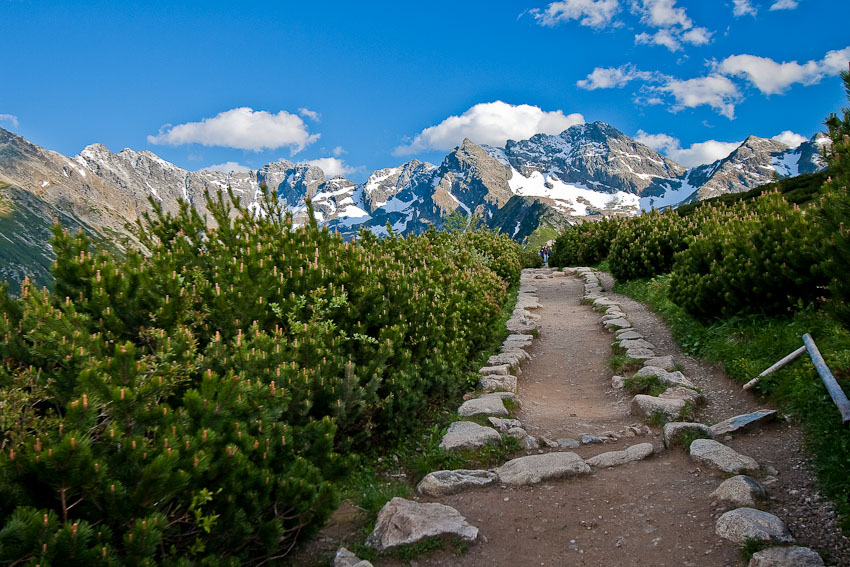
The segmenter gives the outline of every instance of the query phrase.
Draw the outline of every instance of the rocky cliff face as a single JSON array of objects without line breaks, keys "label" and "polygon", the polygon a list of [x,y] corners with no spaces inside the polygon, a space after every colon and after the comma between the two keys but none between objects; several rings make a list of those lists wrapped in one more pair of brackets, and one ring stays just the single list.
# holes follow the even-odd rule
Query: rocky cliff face
[{"label": "rocky cliff face", "polygon": [[418,233],[432,226],[440,227],[445,216],[455,210],[480,215],[489,225],[521,239],[541,224],[560,228],[573,219],[587,216],[636,214],[643,208],[673,206],[684,201],[747,190],[774,179],[822,169],[820,147],[829,140],[821,135],[793,150],[776,141],[751,137],[725,159],[689,170],[600,121],[571,127],[558,135],[537,135],[522,141],[508,141],[505,148],[480,146],[467,138],[437,166],[413,160],[400,166],[375,171],[360,185],[342,177],[327,178],[319,167],[279,160],[250,172],[186,171],[149,152],[126,149],[114,154],[101,144],[90,145],[72,159],[41,148],[16,135],[0,129],[0,235],[6,239],[0,243],[0,276],[19,280],[26,268],[25,253],[13,253],[11,242],[37,260],[30,264],[46,278],[51,252],[45,241],[53,218],[105,240],[119,240],[119,246],[134,246],[133,235],[124,228],[150,209],[149,197],[159,202],[167,212],[177,212],[180,198],[206,213],[204,192],[230,189],[245,206],[257,206],[262,184],[294,214],[296,222],[306,222],[306,200],[311,199],[317,220],[349,237],[364,228],[383,235],[387,224],[397,233]]}]

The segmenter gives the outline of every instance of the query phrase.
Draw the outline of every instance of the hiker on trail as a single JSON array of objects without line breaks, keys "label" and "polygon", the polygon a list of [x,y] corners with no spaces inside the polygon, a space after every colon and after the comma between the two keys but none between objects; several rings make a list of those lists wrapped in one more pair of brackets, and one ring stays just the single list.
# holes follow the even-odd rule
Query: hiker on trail
[{"label": "hiker on trail", "polygon": [[550,252],[550,250],[547,246],[543,246],[540,251],[540,255],[543,260],[544,265],[548,265],[548,260]]}]

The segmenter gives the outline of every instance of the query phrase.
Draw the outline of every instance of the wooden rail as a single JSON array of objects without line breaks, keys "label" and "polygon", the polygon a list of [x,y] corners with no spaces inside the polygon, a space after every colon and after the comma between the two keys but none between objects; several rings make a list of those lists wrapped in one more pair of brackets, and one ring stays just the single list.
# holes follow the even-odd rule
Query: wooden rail
[{"label": "wooden rail", "polygon": [[806,333],[802,336],[804,345],[788,355],[764,371],[744,385],[743,389],[750,389],[762,378],[785,366],[797,358],[804,352],[808,351],[810,357],[824,385],[840,412],[844,426],[850,425],[850,402],[827,366],[815,343],[810,334]]}]

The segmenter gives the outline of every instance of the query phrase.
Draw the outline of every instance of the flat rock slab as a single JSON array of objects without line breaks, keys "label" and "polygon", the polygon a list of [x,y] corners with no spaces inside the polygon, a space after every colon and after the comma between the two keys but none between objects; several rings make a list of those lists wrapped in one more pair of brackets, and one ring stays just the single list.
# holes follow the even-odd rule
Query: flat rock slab
[{"label": "flat rock slab", "polygon": [[612,377],[611,382],[612,388],[617,389],[623,389],[625,382],[625,377],[617,375]]},{"label": "flat rock slab", "polygon": [[621,348],[628,350],[631,349],[647,349],[651,350],[657,348],[653,344],[641,338],[635,339],[624,339],[620,338],[619,344]]},{"label": "flat rock slab", "polygon": [[366,540],[365,545],[381,552],[413,544],[432,537],[455,537],[465,541],[472,542],[478,538],[478,529],[468,523],[464,517],[455,509],[438,503],[419,503],[401,498],[396,496],[382,508],[378,515],[375,528]]},{"label": "flat rock slab", "polygon": [[478,386],[486,392],[492,392],[498,390],[513,392],[517,392],[517,377],[512,375],[489,375],[487,376],[482,376],[479,381]]},{"label": "flat rock slab", "polygon": [[522,427],[522,423],[516,419],[509,419],[494,417],[489,417],[488,420],[490,424],[500,432],[506,432],[510,429],[517,427]]},{"label": "flat rock slab", "polygon": [[372,563],[366,560],[361,560],[353,553],[343,546],[337,550],[332,567],[373,567]]},{"label": "flat rock slab", "polygon": [[530,355],[522,349],[513,349],[499,354],[493,355],[487,361],[488,366],[496,366],[506,364],[510,365],[513,368],[518,367],[523,362],[530,360]]},{"label": "flat rock slab", "polygon": [[483,367],[479,370],[479,374],[484,375],[510,375],[511,371],[510,365],[506,364],[503,364],[495,366],[487,366]]},{"label": "flat rock slab", "polygon": [[711,439],[695,439],[690,446],[690,456],[695,461],[727,473],[738,474],[749,472],[755,472],[759,471],[759,465],[753,458],[738,453],[726,445]]},{"label": "flat rock slab", "polygon": [[415,488],[419,494],[431,497],[439,497],[458,493],[471,488],[488,486],[497,482],[498,476],[493,472],[485,470],[445,470],[428,473]]},{"label": "flat rock slab", "polygon": [[710,497],[719,500],[737,507],[754,507],[759,500],[764,500],[767,496],[765,490],[760,484],[750,477],[745,475],[737,475],[724,481],[716,490],[711,493]]},{"label": "flat rock slab", "polygon": [[669,388],[659,395],[658,397],[664,399],[681,399],[691,403],[695,406],[705,402],[704,396],[696,390],[679,386]]},{"label": "flat rock slab", "polygon": [[467,421],[458,421],[452,423],[449,427],[440,444],[439,448],[449,451],[458,450],[474,450],[489,444],[501,444],[501,435],[495,429]]},{"label": "flat rock slab", "polygon": [[539,326],[537,322],[531,319],[519,318],[513,317],[507,321],[506,328],[510,333],[525,334],[532,334],[533,331],[537,330]]},{"label": "flat rock slab", "polygon": [[597,299],[593,302],[594,307],[604,307],[609,308],[607,307],[615,306],[619,307],[619,302],[606,297],[602,297]]},{"label": "flat rock slab", "polygon": [[660,367],[650,366],[645,365],[634,374],[634,376],[645,377],[656,376],[661,383],[672,386],[679,386],[692,389],[696,389],[696,385],[682,374],[680,371],[669,372]]},{"label": "flat rock slab", "polygon": [[724,435],[730,433],[745,430],[766,423],[775,419],[777,412],[774,410],[765,410],[767,409],[733,417],[713,425],[712,429],[716,436]]},{"label": "flat rock slab", "polygon": [[636,331],[630,329],[616,335],[618,340],[631,340],[640,339],[644,338],[642,334]]},{"label": "flat rock slab", "polygon": [[548,453],[517,458],[507,462],[496,470],[501,483],[516,486],[536,484],[546,480],[573,477],[591,472],[590,467],[576,454],[572,452],[552,452]]},{"label": "flat rock slab", "polygon": [[603,468],[617,466],[644,459],[653,454],[654,450],[652,443],[643,443],[631,446],[624,450],[603,453],[590,458],[585,461],[590,467]]},{"label": "flat rock slab", "polygon": [[505,339],[504,343],[513,342],[520,342],[529,345],[533,343],[533,337],[529,335],[517,334],[511,334]]},{"label": "flat rock slab", "polygon": [[603,322],[603,325],[610,329],[613,328],[631,328],[631,323],[623,318],[619,318],[615,319],[608,320]]},{"label": "flat rock slab", "polygon": [[669,422],[664,425],[663,432],[663,440],[665,447],[670,448],[678,443],[683,435],[687,433],[693,433],[708,438],[713,438],[713,434],[709,426],[701,423],[689,422]]},{"label": "flat rock slab", "polygon": [[678,419],[686,406],[686,401],[679,399],[664,399],[652,396],[642,394],[638,394],[632,400],[630,407],[631,415],[647,418],[652,418],[656,413],[660,413],[669,421],[674,421]]},{"label": "flat rock slab", "polygon": [[823,560],[818,553],[807,547],[791,546],[771,547],[755,553],[747,567],[822,567],[825,565]]},{"label": "flat rock slab", "polygon": [[[665,356],[654,357],[644,361],[644,366],[652,366],[660,368],[666,371],[671,372],[675,370],[675,361],[671,355],[667,355]],[[619,338],[623,338],[622,336]]]},{"label": "flat rock slab", "polygon": [[794,539],[787,527],[778,517],[758,509],[743,507],[725,513],[716,521],[716,531],[717,535],[738,544],[744,544],[749,539],[761,541],[773,541],[785,543],[792,543]]},{"label": "flat rock slab", "polygon": [[637,360],[644,360],[648,358],[654,357],[656,353],[652,349],[638,348],[632,348],[626,350],[626,356],[632,359]]}]

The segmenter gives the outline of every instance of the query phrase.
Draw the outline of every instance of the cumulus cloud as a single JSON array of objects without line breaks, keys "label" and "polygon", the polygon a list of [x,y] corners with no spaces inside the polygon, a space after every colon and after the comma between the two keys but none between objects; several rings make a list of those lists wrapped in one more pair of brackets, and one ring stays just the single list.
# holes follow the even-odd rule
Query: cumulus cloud
[{"label": "cumulus cloud", "polygon": [[289,146],[293,155],[320,138],[318,134],[310,134],[304,122],[299,116],[283,111],[274,114],[264,111],[256,111],[248,107],[240,107],[223,112],[211,118],[206,118],[199,122],[191,122],[174,126],[169,124],[162,127],[158,135],[150,135],[147,139],[150,144],[175,145],[197,143],[207,146],[217,146],[256,151]]},{"label": "cumulus cloud", "polygon": [[684,8],[676,7],[676,0],[632,0],[631,6],[632,12],[639,15],[643,23],[658,28],[679,26],[684,29],[689,29],[693,24],[692,20],[688,17]]},{"label": "cumulus cloud", "polygon": [[837,74],[844,69],[850,56],[850,47],[839,50],[829,51],[822,60],[818,61],[811,60],[802,64],[795,61],[779,63],[770,58],[746,54],[730,56],[714,66],[715,70],[722,74],[744,78],[764,94],[776,94],[781,93],[795,83],[810,85],[820,82],[825,76]]},{"label": "cumulus cloud", "polygon": [[611,24],[614,17],[620,10],[618,0],[564,0],[550,3],[544,10],[532,10],[531,13],[540,25],[550,27],[573,20],[579,21],[580,25],[598,29],[604,28]]},{"label": "cumulus cloud", "polygon": [[622,88],[628,83],[633,80],[640,80],[647,81],[655,79],[658,75],[657,73],[641,71],[631,64],[627,64],[619,67],[611,67],[609,68],[597,67],[584,79],[577,81],[576,85],[580,88],[587,90],[605,89],[614,88]]},{"label": "cumulus cloud", "polygon": [[644,32],[635,35],[635,44],[662,45],[672,52],[682,50],[682,44],[703,45],[710,43],[713,32],[704,27],[696,27],[684,8],[676,6],[676,0],[631,0],[631,11],[640,17],[641,23],[657,29],[654,33]]},{"label": "cumulus cloud", "polygon": [[337,157],[346,153],[348,152],[341,146],[337,146],[332,150],[332,154]]},{"label": "cumulus cloud", "polygon": [[335,157],[326,157],[316,159],[303,161],[299,163],[319,167],[324,172],[327,177],[332,177],[350,174],[358,171],[358,168],[350,166],[342,160]]},{"label": "cumulus cloud", "polygon": [[464,138],[469,138],[477,143],[498,146],[503,146],[508,139],[525,140],[538,133],[558,134],[571,126],[584,123],[584,117],[577,113],[566,115],[560,110],[552,111],[544,111],[537,106],[525,105],[513,105],[500,101],[476,104],[459,116],[450,116],[437,125],[424,129],[408,144],[397,147],[394,151],[394,155],[405,155],[427,150],[448,150],[460,144]]},{"label": "cumulus cloud", "polygon": [[694,108],[705,105],[709,106],[727,118],[734,119],[735,104],[741,99],[737,86],[727,77],[717,74],[713,74],[708,76],[685,80],[673,79],[669,80],[664,84],[651,89],[674,96],[675,102],[672,110],[677,111],[683,108]]},{"label": "cumulus cloud", "polygon": [[314,121],[320,121],[320,114],[305,107],[302,107],[298,109],[299,114],[304,117]]},{"label": "cumulus cloud", "polygon": [[770,11],[785,10],[792,10],[797,8],[798,4],[797,0],[777,0],[771,5],[769,9]]},{"label": "cumulus cloud", "polygon": [[679,139],[665,134],[650,134],[640,129],[634,139],[664,154],[675,161],[689,168],[711,163],[729,156],[742,142],[722,142],[714,140],[709,140],[692,144],[689,148],[682,148]]},{"label": "cumulus cloud", "polygon": [[754,18],[757,14],[757,8],[752,5],[750,0],[733,0],[734,5],[733,10],[733,14],[735,17],[739,17],[747,15],[752,15]]},{"label": "cumulus cloud", "polygon": [[788,130],[785,130],[779,134],[770,138],[776,141],[783,143],[793,148],[797,147],[808,140],[806,137]]},{"label": "cumulus cloud", "polygon": [[12,126],[17,128],[19,126],[19,122],[17,116],[10,114],[0,114],[0,122],[9,122]]},{"label": "cumulus cloud", "polygon": [[201,171],[215,171],[227,173],[235,172],[246,173],[252,170],[250,168],[233,161],[229,161],[224,163],[211,165],[203,168]]}]

